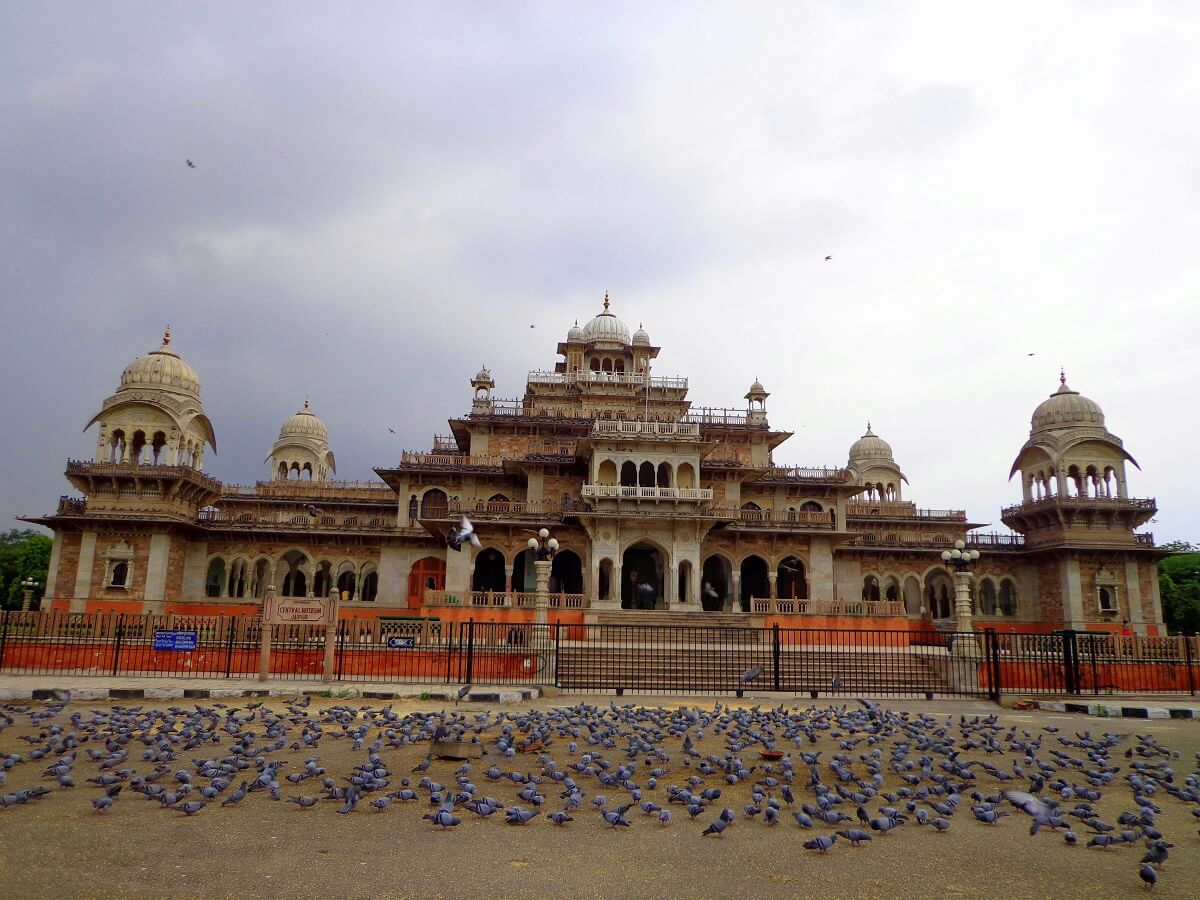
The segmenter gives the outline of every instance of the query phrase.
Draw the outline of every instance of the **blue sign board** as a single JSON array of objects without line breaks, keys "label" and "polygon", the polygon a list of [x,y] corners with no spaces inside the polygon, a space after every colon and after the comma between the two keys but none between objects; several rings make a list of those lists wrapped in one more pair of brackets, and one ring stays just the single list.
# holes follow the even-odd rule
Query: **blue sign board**
[{"label": "blue sign board", "polygon": [[177,631],[155,630],[154,635],[154,650],[195,651],[198,645],[198,631]]},{"label": "blue sign board", "polygon": [[389,636],[387,639],[387,645],[389,649],[410,649],[415,647],[415,638],[410,636]]}]

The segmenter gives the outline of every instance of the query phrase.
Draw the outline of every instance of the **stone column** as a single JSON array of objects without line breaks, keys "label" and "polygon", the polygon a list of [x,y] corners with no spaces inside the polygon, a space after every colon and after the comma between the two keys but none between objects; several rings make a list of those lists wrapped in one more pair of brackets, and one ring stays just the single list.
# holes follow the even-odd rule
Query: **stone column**
[{"label": "stone column", "polygon": [[511,564],[504,568],[505,574],[505,592],[511,594],[513,590],[513,580],[514,568]]},{"label": "stone column", "polygon": [[733,569],[731,573],[731,582],[729,595],[726,599],[725,608],[724,612],[729,612],[740,611],[741,607],[740,576],[740,569]]},{"label": "stone column", "polygon": [[536,579],[535,624],[544,625],[548,623],[549,594],[549,582],[552,565],[552,560],[535,560]]},{"label": "stone column", "polygon": [[955,586],[955,599],[954,606],[956,635],[953,644],[953,656],[979,658],[980,652],[977,639],[973,636],[973,626],[970,596],[970,573],[966,571],[955,571],[953,575]]},{"label": "stone column", "polygon": [[778,601],[777,580],[778,576],[777,572],[772,572],[768,573],[769,585],[770,608],[772,613],[778,613]]}]

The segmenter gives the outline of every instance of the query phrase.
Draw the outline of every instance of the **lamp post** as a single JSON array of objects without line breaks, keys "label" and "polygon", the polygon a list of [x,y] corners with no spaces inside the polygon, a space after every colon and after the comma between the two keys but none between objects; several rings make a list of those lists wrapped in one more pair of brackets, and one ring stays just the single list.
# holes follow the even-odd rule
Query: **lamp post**
[{"label": "lamp post", "polygon": [[31,578],[27,578],[21,582],[23,595],[22,611],[29,611],[31,602],[32,592],[41,587],[41,583]]},{"label": "lamp post", "polygon": [[527,542],[527,546],[535,555],[536,590],[535,601],[535,623],[541,625],[548,624],[549,582],[554,556],[559,548],[559,542],[550,535],[549,529],[542,527],[536,537],[531,537]]},{"label": "lamp post", "polygon": [[942,551],[941,559],[954,567],[955,597],[955,629],[958,633],[955,637],[952,651],[955,656],[979,657],[980,653],[978,645],[973,635],[968,637],[967,633],[973,632],[970,592],[971,565],[980,558],[979,550],[967,549],[964,541],[958,539],[951,550]]}]

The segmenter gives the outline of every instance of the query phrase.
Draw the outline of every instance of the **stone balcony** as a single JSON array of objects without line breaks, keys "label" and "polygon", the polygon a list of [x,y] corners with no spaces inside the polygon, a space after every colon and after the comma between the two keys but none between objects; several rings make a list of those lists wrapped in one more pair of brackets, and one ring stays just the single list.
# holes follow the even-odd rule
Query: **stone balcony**
[{"label": "stone balcony", "polygon": [[504,458],[496,455],[474,455],[447,453],[436,453],[404,451],[401,458],[400,468],[436,471],[485,470],[503,471]]},{"label": "stone balcony", "polygon": [[851,518],[894,518],[907,519],[914,518],[937,519],[964,522],[968,521],[965,510],[934,509],[918,508],[914,503],[906,501],[886,501],[877,503],[863,502],[855,502],[847,504],[847,515]]},{"label": "stone balcony", "polygon": [[693,488],[634,486],[594,484],[585,484],[582,488],[582,497],[589,499],[605,499],[642,501],[646,500],[657,501],[666,500],[670,501],[707,502],[713,499],[713,491],[709,488]]}]

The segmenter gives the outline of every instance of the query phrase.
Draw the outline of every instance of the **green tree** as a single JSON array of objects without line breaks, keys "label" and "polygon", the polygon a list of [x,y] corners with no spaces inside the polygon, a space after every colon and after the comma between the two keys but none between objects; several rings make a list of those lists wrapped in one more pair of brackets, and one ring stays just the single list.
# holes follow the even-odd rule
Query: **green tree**
[{"label": "green tree", "polygon": [[1177,555],[1161,560],[1158,567],[1160,591],[1164,621],[1171,632],[1192,634],[1200,632],[1200,552],[1195,552],[1195,546],[1186,542],[1175,542],[1164,547],[1175,551]]},{"label": "green tree", "polygon": [[32,529],[12,529],[0,533],[0,604],[9,609],[20,609],[23,599],[22,582],[27,579],[33,579],[41,585],[32,595],[34,606],[41,597],[47,577],[52,541],[48,536]]}]

